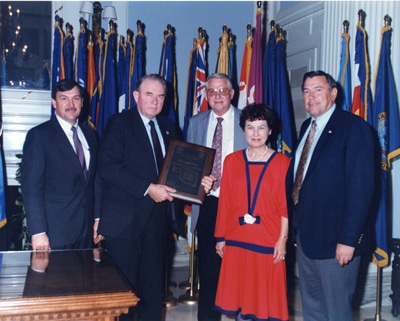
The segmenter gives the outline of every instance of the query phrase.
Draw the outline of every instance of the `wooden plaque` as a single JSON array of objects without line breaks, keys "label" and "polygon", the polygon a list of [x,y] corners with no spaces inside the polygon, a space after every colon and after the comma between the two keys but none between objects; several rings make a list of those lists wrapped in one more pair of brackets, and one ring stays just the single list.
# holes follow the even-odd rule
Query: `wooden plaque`
[{"label": "wooden plaque", "polygon": [[170,194],[175,198],[202,205],[205,195],[204,187],[201,184],[202,178],[211,174],[215,153],[215,149],[209,148],[199,145],[176,140],[172,140],[169,145],[160,175],[158,183],[166,185],[176,189],[176,192]]}]

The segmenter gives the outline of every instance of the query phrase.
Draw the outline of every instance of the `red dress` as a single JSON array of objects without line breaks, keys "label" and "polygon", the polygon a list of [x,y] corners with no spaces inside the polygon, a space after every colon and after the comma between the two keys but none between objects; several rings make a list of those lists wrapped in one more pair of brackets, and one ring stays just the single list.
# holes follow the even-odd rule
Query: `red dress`
[{"label": "red dress", "polygon": [[[273,249],[280,236],[281,217],[287,217],[285,186],[285,178],[289,164],[289,158],[280,153],[274,153],[267,162],[248,162],[244,151],[237,151],[227,156],[225,160],[220,193],[218,213],[215,232],[216,241],[226,241],[219,279],[216,300],[216,308],[225,314],[236,315],[238,312],[255,320],[289,320],[287,297],[285,261],[273,264]],[[261,180],[252,217],[259,217],[259,223],[249,224],[243,224],[243,216],[249,212],[248,197],[248,181],[246,174],[246,162],[249,170],[251,198],[250,205],[254,198],[257,183],[265,164],[267,168]]]}]

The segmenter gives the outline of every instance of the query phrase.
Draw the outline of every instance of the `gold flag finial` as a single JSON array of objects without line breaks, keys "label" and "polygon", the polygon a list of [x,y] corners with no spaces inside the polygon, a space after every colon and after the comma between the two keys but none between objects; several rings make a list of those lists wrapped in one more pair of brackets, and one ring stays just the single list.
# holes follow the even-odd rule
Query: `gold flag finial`
[{"label": "gold flag finial", "polygon": [[278,37],[282,37],[283,35],[283,29],[284,28],[280,27],[278,29]]},{"label": "gold flag finial", "polygon": [[70,23],[66,23],[66,33],[67,37],[68,35],[72,35],[72,25]]},{"label": "gold flag finial", "polygon": [[133,31],[131,29],[127,29],[127,33],[126,38],[127,42],[130,41],[128,42],[132,42],[133,36]]},{"label": "gold flag finial", "polygon": [[346,34],[348,33],[349,26],[349,22],[348,20],[344,20],[343,23],[343,33]]},{"label": "gold flag finial", "polygon": [[276,29],[275,28],[275,21],[273,20],[271,20],[270,25],[270,30]]},{"label": "gold flag finial", "polygon": [[140,33],[142,30],[142,25],[141,20],[137,20],[137,33]]},{"label": "gold flag finial", "polygon": [[85,19],[81,17],[79,20],[80,24],[80,30],[83,31],[87,28],[86,27],[87,23]]},{"label": "gold flag finial", "polygon": [[252,36],[252,27],[250,23],[248,24],[247,25],[247,39],[250,39]]},{"label": "gold flag finial", "polygon": [[392,19],[391,18],[387,13],[384,18],[384,23],[385,27],[390,26],[391,24]]},{"label": "gold flag finial", "polygon": [[365,16],[366,16],[365,12],[361,9],[358,11],[359,21],[358,23],[363,27],[364,27]]}]

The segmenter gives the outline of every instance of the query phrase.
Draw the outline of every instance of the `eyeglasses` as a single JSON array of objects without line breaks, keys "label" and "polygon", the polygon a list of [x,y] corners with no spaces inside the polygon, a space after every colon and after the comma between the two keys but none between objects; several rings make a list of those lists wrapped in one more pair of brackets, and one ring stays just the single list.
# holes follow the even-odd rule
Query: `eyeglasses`
[{"label": "eyeglasses", "polygon": [[221,88],[217,89],[213,88],[215,89],[209,89],[208,88],[207,93],[209,97],[213,97],[219,94],[222,96],[228,96],[228,95],[230,91],[228,88]]}]

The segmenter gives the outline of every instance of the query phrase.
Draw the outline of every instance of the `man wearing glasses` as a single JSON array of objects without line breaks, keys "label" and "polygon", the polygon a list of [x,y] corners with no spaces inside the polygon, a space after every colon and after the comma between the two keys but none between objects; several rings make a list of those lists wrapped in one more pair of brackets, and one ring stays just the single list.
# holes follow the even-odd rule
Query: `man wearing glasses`
[{"label": "man wearing glasses", "polygon": [[219,194],[219,182],[221,177],[224,158],[234,151],[246,148],[247,144],[244,134],[239,125],[240,110],[230,104],[234,94],[231,81],[227,75],[219,73],[214,73],[208,77],[206,84],[206,98],[211,109],[205,112],[195,115],[190,119],[187,136],[187,141],[196,144],[216,149],[216,156],[214,162],[212,174],[216,179],[212,188],[202,206],[192,205],[192,222],[190,228],[192,233],[197,227],[198,247],[198,264],[200,283],[200,289],[198,305],[198,321],[219,321],[221,316],[219,311],[215,310],[215,298],[221,260],[215,249],[216,241],[214,236]]}]

